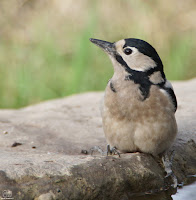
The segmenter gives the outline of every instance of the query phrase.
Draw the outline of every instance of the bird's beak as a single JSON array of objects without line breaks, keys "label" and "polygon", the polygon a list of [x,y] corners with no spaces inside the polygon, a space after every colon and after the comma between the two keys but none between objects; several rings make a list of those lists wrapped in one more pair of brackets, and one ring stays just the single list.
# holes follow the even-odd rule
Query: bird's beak
[{"label": "bird's beak", "polygon": [[107,53],[111,55],[114,55],[115,49],[114,43],[111,43],[109,42],[96,39],[90,38],[90,41],[96,45],[101,48]]}]

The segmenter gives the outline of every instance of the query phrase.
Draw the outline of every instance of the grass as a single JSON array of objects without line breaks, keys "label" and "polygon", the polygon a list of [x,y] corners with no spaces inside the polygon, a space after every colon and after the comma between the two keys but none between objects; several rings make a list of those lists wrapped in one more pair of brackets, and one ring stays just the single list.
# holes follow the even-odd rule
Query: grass
[{"label": "grass", "polygon": [[[0,108],[17,108],[36,103],[45,100],[62,97],[79,92],[104,90],[108,80],[112,75],[113,71],[112,66],[107,56],[99,49],[89,42],[90,37],[113,41],[128,37],[135,37],[147,40],[156,48],[163,61],[168,79],[173,80],[183,80],[191,78],[196,75],[196,71],[194,64],[196,60],[193,53],[196,47],[195,30],[191,28],[180,32],[167,17],[175,17],[176,13],[168,9],[167,15],[160,15],[165,18],[159,20],[159,13],[165,13],[165,8],[157,3],[146,4],[141,0],[137,4],[132,1],[119,1],[114,5],[112,0],[105,2],[103,0],[97,1],[80,1],[76,4],[72,3],[73,8],[65,3],[59,7],[66,10],[62,12],[54,10],[59,8],[54,5],[42,5],[32,6],[32,1],[28,0],[20,9],[20,12],[14,14],[10,12],[6,12],[6,6],[4,9],[4,16],[2,17],[0,12],[0,19],[4,19],[0,24],[0,94]],[[194,8],[195,4],[189,7]],[[184,13],[188,13],[185,8]],[[7,19],[6,14],[10,16]],[[31,6],[27,3],[31,2]],[[180,7],[177,11],[181,11]]]},{"label": "grass", "polygon": [[170,50],[166,56],[165,60],[165,64],[166,68],[165,69],[168,79],[175,80],[181,80],[185,79],[188,75],[189,70],[193,70],[193,75],[194,77],[196,70],[195,73],[191,66],[188,70],[185,66],[189,66],[191,59],[191,52],[194,47],[194,45],[190,39],[192,37],[188,36],[187,36],[183,38],[176,38],[172,41],[170,46]]}]

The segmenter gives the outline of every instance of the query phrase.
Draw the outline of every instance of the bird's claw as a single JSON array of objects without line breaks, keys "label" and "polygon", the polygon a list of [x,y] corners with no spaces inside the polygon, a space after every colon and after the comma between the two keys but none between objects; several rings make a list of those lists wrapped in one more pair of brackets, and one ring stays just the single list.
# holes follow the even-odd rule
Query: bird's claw
[{"label": "bird's claw", "polygon": [[167,153],[166,153],[162,156],[162,160],[165,170],[166,174],[165,178],[171,177],[173,182],[172,187],[176,188],[178,184],[177,178],[176,177],[172,170],[172,164],[174,156],[174,152],[173,150],[171,157],[171,158],[170,160]]},{"label": "bird's claw", "polygon": [[110,148],[110,145],[107,145],[107,156],[110,155],[118,155],[120,158],[120,154],[116,147],[114,147]]}]

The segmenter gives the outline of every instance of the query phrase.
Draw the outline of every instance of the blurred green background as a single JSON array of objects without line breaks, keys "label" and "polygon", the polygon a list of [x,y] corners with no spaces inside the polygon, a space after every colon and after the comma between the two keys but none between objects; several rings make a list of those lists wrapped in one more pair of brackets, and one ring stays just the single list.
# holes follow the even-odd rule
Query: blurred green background
[{"label": "blurred green background", "polygon": [[113,42],[125,38],[133,37],[143,39],[147,41],[155,47],[163,61],[167,78],[171,80],[183,80],[193,78],[196,74],[196,58],[195,54],[196,46],[196,0],[166,0],[162,1],[152,0],[106,0],[79,0],[75,1],[69,0],[0,0],[0,108],[17,108],[49,99],[61,97],[80,92],[104,90],[108,80],[112,76],[113,70],[109,58],[98,48],[89,42],[90,37],[101,39]]}]

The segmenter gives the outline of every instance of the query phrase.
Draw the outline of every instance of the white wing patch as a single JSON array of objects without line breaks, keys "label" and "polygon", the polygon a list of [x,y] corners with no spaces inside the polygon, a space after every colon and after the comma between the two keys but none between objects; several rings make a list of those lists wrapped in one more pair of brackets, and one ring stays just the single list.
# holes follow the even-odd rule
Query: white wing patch
[{"label": "white wing patch", "polygon": [[171,83],[167,80],[168,81],[166,81],[164,86],[167,88],[171,88],[173,91],[173,87]]},{"label": "white wing patch", "polygon": [[169,95],[167,91],[163,89],[160,89],[160,90],[164,95],[168,97]]}]

